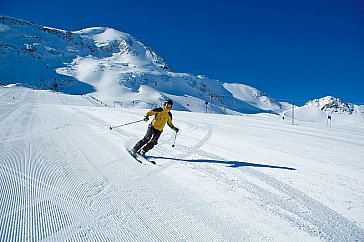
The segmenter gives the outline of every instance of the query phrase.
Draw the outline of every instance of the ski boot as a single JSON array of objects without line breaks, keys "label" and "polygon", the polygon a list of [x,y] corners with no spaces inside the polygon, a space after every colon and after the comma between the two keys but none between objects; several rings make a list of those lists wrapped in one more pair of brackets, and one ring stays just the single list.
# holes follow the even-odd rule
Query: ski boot
[{"label": "ski boot", "polygon": [[137,151],[134,149],[133,149],[129,151],[131,155],[135,157],[137,155]]},{"label": "ski boot", "polygon": [[147,152],[143,149],[141,150],[137,153],[143,157],[145,157],[146,153]]}]

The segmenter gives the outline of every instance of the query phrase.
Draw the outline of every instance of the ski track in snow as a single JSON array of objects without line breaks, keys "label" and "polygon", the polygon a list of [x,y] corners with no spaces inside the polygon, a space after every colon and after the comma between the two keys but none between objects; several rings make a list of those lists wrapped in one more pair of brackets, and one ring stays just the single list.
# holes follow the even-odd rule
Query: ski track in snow
[{"label": "ski track in snow", "polygon": [[[354,223],[348,220],[307,195],[289,186],[270,176],[249,167],[245,167],[237,172],[233,172],[234,180],[231,180],[231,172],[226,173],[226,169],[222,170],[218,168],[209,166],[207,170],[202,166],[193,168],[214,177],[219,180],[236,188],[239,188],[255,194],[255,199],[258,204],[263,204],[269,210],[275,213],[284,219],[290,222],[295,226],[314,235],[329,241],[354,241],[364,236],[363,230]],[[199,126],[190,122],[184,122],[189,124],[189,129],[206,129],[207,133],[204,138],[192,147],[179,145],[185,151],[177,155],[178,159],[182,160],[188,157],[192,154],[197,154],[203,157],[207,157],[215,160],[224,161],[224,157],[219,156],[206,152],[201,151],[199,148],[203,146],[210,138],[213,131],[208,124]],[[257,178],[262,182],[278,190],[281,194],[275,194],[244,179],[247,175]],[[165,167],[158,169],[160,170],[172,165],[175,161],[170,161]],[[331,226],[334,220],[336,227]],[[188,137],[194,141],[194,137]]]},{"label": "ski track in snow", "polygon": [[[87,97],[75,97],[47,92],[13,88],[0,88],[0,170],[1,174],[0,241],[242,241],[276,241],[300,239],[331,241],[362,241],[364,237],[363,229],[356,224],[307,194],[255,168],[244,166],[231,168],[235,163],[219,154],[218,150],[224,150],[230,154],[243,154],[236,148],[213,143],[215,129],[209,122],[175,119],[175,123],[184,127],[178,135],[175,149],[170,147],[174,137],[174,132],[165,132],[152,153],[158,165],[141,165],[133,160],[125,149],[125,145],[142,138],[146,129],[146,123],[110,131],[108,128],[112,122],[125,122],[141,117],[137,110],[123,111],[123,115],[111,108],[103,112],[112,114],[105,117],[95,116],[102,107],[92,107],[96,104]],[[270,219],[291,225],[286,232],[294,231],[294,235],[282,235],[279,230],[270,235],[265,233],[264,228],[258,228],[240,221],[210,207],[219,207],[189,188],[188,184],[173,177],[174,172],[183,172],[202,182],[211,181],[218,187],[225,189],[227,193],[235,193],[237,201],[244,203],[244,199],[257,210],[270,215]],[[249,144],[257,149],[271,149],[251,140]],[[212,144],[217,152],[211,152],[204,148]],[[255,124],[247,124],[259,129],[266,128]],[[300,133],[296,135],[309,135],[318,138],[316,134]],[[357,141],[353,141],[352,145],[362,145]],[[201,158],[199,162],[193,162],[196,157]]]},{"label": "ski track in snow", "polygon": [[[223,172],[210,168],[207,170],[200,167],[198,169],[213,176],[217,179],[223,180],[223,182],[236,187],[242,188],[258,196],[256,202],[264,205],[271,211],[277,214],[286,220],[292,223],[299,228],[315,236],[318,236],[329,241],[350,241],[363,236],[363,231],[357,225],[301,192],[281,182],[274,178],[256,170],[246,167],[241,170],[246,175],[254,176],[255,177],[280,191],[284,196],[281,197],[240,178],[240,174],[234,174],[236,180],[232,181],[228,178],[224,178]],[[213,131],[211,127],[206,124],[202,126],[195,123],[183,121],[188,124],[189,131],[207,129],[207,133],[202,140],[198,140],[193,137],[188,137],[192,140],[199,141],[192,147],[179,145],[186,150],[182,153],[175,155],[182,160],[192,154],[196,154],[217,160],[225,160],[224,158],[216,155],[199,150],[210,138]],[[147,174],[147,176],[155,175],[165,169],[177,162],[172,160],[168,162],[161,167],[155,169]],[[333,229],[331,222],[326,222],[327,218],[336,223],[337,227]],[[165,143],[170,143],[174,136],[172,135]],[[155,148],[162,154],[166,155],[167,153]],[[306,134],[297,132],[295,133],[306,135]],[[313,133],[312,136],[318,136]]]},{"label": "ski track in snow", "polygon": [[[216,177],[216,179],[221,179],[225,183],[232,185],[236,187],[240,187],[256,195],[257,203],[263,203],[266,208],[276,213],[284,219],[291,222],[296,226],[308,232],[313,235],[328,241],[353,241],[364,237],[363,230],[354,223],[314,199],[294,188],[270,176],[249,167],[245,167],[237,172],[233,173],[234,178],[233,182],[230,177],[225,179],[226,168],[222,171],[210,166],[208,170],[199,165],[200,170]],[[198,150],[210,137],[212,132],[211,128],[207,128],[208,131],[203,140],[195,145],[191,151],[191,147],[184,147],[188,151],[177,156],[183,159],[191,154],[199,154],[204,157],[208,157],[217,160],[224,161],[226,158]],[[246,180],[241,178],[247,175],[254,177],[274,188],[278,190],[281,194],[275,194]],[[335,227],[331,224],[334,223]]]}]

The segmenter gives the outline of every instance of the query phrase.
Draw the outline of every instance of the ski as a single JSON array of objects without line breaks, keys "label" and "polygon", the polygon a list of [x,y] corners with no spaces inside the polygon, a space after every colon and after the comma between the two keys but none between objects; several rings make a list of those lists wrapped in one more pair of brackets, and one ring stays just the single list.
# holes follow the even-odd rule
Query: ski
[{"label": "ski", "polygon": [[156,162],[153,160],[151,160],[147,158],[143,157],[143,159],[144,159],[148,162],[154,165],[156,165]]},{"label": "ski", "polygon": [[140,160],[137,156],[137,154],[133,153],[130,151],[128,151],[130,155],[134,158],[134,160],[138,161],[140,164],[143,164],[142,160]]},{"label": "ski", "polygon": [[148,162],[152,164],[156,165],[156,162],[152,160],[150,160],[144,157],[137,153],[133,153],[130,151],[129,150],[130,155],[137,161],[142,164]]}]

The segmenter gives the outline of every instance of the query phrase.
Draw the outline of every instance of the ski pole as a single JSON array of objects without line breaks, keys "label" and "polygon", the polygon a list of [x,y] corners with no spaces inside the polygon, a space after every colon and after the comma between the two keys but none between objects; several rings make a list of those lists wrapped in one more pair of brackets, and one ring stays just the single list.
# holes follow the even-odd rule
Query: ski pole
[{"label": "ski pole", "polygon": [[172,145],[172,147],[175,147],[175,143],[177,134],[177,131],[175,134],[174,141]]},{"label": "ski pole", "polygon": [[139,122],[144,121],[144,119],[143,119],[136,121],[127,123],[113,127],[110,127],[110,131],[111,130],[114,128],[115,128],[128,125]]}]

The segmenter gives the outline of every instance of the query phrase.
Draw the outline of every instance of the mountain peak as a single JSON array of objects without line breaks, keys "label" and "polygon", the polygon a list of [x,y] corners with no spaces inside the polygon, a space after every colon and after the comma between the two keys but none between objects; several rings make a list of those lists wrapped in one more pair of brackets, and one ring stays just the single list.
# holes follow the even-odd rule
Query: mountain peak
[{"label": "mountain peak", "polygon": [[[137,102],[140,107],[148,107],[158,105],[163,98],[172,98],[177,101],[175,107],[182,110],[199,111],[205,111],[207,107],[206,102],[211,101],[210,110],[216,113],[234,113],[238,112],[251,113],[267,112],[273,108],[277,110],[281,107],[254,88],[237,88],[225,86],[218,80],[211,79],[206,76],[172,72],[168,64],[148,46],[129,34],[107,27],[93,27],[75,31],[68,31],[39,25],[35,23],[16,19],[0,15],[0,31],[3,36],[0,41],[0,84],[22,83],[41,89],[49,89],[74,94],[82,94],[91,93],[103,100],[112,103],[116,100],[121,101],[126,105]],[[242,96],[237,93],[242,90],[246,93]],[[249,101],[243,98],[250,96]]]},{"label": "mountain peak", "polygon": [[[116,100],[126,103],[142,103],[141,107],[149,107],[160,104],[161,100],[168,97],[176,100],[176,107],[182,110],[199,111],[206,111],[208,102],[211,113],[253,113],[270,112],[281,113],[285,107],[257,89],[243,84],[225,84],[215,79],[211,79],[204,75],[196,75],[172,72],[167,62],[148,46],[129,34],[107,27],[93,27],[75,31],[68,31],[39,25],[35,23],[4,16],[0,16],[0,30],[2,37],[0,41],[0,84],[21,83],[42,89],[50,89],[72,94],[83,94],[90,93],[112,103]],[[353,113],[352,105],[344,103],[339,99],[328,96],[323,98],[310,101],[305,105],[315,105],[324,110],[333,109]]]},{"label": "mountain peak", "polygon": [[344,103],[341,98],[336,98],[332,96],[326,96],[319,99],[315,99],[311,100],[305,104],[305,106],[312,107],[317,107],[321,109],[322,111],[335,112],[343,112],[351,114],[355,111],[355,108],[353,104],[349,103]]}]

